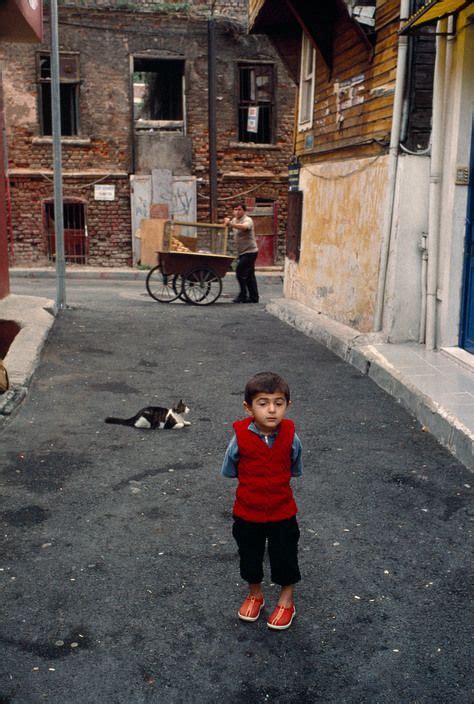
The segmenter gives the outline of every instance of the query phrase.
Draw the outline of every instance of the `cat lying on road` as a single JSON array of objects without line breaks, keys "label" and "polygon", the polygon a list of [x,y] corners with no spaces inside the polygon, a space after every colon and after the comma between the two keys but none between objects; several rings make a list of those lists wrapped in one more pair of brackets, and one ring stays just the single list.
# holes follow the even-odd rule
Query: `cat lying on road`
[{"label": "cat lying on road", "polygon": [[190,410],[181,399],[173,408],[168,408],[157,406],[151,406],[145,407],[140,410],[133,416],[127,419],[108,417],[105,420],[106,423],[124,425],[142,429],[179,429],[192,424],[183,418]]}]

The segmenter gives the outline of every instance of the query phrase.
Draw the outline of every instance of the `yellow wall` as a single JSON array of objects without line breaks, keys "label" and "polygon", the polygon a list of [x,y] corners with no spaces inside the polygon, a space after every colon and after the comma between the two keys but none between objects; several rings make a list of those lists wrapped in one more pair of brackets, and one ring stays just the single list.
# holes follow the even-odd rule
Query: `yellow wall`
[{"label": "yellow wall", "polygon": [[379,263],[380,244],[386,188],[388,156],[373,157],[320,164],[308,164],[300,170],[300,187],[304,192],[301,252],[299,264],[288,261],[285,278],[285,295],[362,332],[369,332],[372,328]]}]

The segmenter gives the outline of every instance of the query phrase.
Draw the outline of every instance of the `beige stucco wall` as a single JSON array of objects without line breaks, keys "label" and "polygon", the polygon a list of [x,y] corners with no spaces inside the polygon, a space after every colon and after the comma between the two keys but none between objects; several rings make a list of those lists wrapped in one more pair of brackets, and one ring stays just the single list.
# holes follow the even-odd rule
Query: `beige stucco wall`
[{"label": "beige stucco wall", "polygon": [[386,191],[388,156],[383,156],[307,165],[301,168],[300,187],[304,193],[301,251],[299,264],[286,261],[284,293],[286,297],[292,298],[338,321],[365,333],[372,329],[379,266],[380,242],[383,223],[383,213]]}]

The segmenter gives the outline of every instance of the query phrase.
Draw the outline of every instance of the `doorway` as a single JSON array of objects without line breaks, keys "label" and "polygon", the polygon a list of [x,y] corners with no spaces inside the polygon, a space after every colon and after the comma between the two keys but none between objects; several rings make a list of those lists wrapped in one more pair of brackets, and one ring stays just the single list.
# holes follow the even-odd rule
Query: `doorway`
[{"label": "doorway", "polygon": [[473,177],[474,171],[474,113],[473,116],[471,138],[471,147],[469,173],[468,198],[466,222],[465,258],[464,265],[463,294],[463,300],[461,318],[461,325],[460,346],[470,353],[474,355],[474,181]]},{"label": "doorway", "polygon": [[269,198],[246,198],[247,213],[254,220],[255,234],[259,251],[256,263],[256,267],[274,266],[277,256],[278,216],[278,202]]},{"label": "doorway", "polygon": [[[64,247],[65,261],[69,263],[82,264],[87,264],[88,256],[88,247],[87,228],[85,218],[85,208],[83,203],[71,202],[64,202],[63,207],[64,231]],[[56,255],[55,221],[54,212],[54,203],[49,202],[45,204],[45,222],[47,235],[48,253],[48,257],[50,261],[55,261]]]}]

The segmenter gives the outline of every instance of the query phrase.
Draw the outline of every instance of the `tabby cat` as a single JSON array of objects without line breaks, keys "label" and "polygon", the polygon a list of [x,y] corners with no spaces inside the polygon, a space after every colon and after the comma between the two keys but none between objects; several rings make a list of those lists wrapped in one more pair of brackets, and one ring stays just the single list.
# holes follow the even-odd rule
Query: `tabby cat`
[{"label": "tabby cat", "polygon": [[192,424],[183,418],[190,410],[181,399],[173,408],[168,408],[157,406],[148,406],[140,410],[132,417],[127,419],[108,417],[105,420],[106,423],[124,425],[142,429],[179,429]]}]

